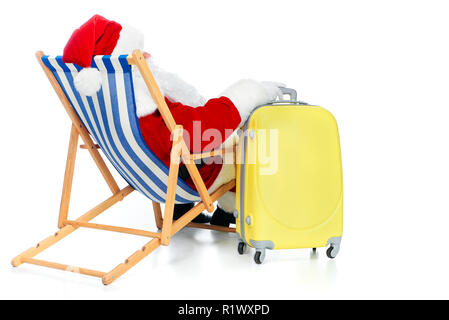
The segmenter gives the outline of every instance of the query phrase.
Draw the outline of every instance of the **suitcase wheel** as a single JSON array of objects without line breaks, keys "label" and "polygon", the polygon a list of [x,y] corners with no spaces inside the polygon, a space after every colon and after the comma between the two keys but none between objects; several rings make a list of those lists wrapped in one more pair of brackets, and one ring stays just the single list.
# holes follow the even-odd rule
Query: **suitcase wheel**
[{"label": "suitcase wheel", "polygon": [[337,256],[338,250],[332,245],[327,249],[326,253],[327,257],[331,259],[335,258]]},{"label": "suitcase wheel", "polygon": [[257,250],[254,256],[254,260],[256,264],[262,264],[265,258],[265,250]]},{"label": "suitcase wheel", "polygon": [[239,242],[238,247],[238,252],[241,256],[242,255],[245,253],[246,253],[247,248],[247,244],[244,242]]}]

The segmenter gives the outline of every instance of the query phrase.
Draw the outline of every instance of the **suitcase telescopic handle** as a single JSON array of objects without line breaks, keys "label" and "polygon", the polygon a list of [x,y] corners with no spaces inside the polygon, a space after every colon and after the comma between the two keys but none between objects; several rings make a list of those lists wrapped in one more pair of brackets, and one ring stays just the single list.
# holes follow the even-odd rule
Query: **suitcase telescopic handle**
[{"label": "suitcase telescopic handle", "polygon": [[283,95],[289,95],[290,99],[290,101],[297,101],[297,93],[295,89],[284,87],[280,87],[280,89]]}]

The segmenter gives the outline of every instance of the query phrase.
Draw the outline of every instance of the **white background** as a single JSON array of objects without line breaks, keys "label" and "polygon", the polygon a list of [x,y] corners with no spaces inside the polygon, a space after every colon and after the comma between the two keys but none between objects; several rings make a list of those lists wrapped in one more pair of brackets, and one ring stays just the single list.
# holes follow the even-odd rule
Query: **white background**
[{"label": "white background", "polygon": [[[448,7],[445,1],[149,1],[142,2],[82,1],[43,1],[10,1],[3,4],[0,14],[1,45],[0,110],[1,163],[0,230],[0,298],[287,298],[448,298],[449,156],[448,147],[449,127],[449,80]],[[264,265],[254,265],[251,254],[244,256],[237,255],[235,235],[198,230],[184,230],[172,240],[172,245],[157,250],[113,284],[105,287],[99,279],[28,265],[12,268],[9,262],[14,256],[55,232],[70,126],[69,119],[35,59],[34,52],[40,49],[51,55],[60,54],[72,31],[97,12],[120,23],[129,23],[145,32],[147,49],[161,66],[177,73],[193,84],[207,97],[213,97],[240,78],[281,81],[298,90],[300,99],[326,107],[335,115],[340,127],[344,175],[344,236],[339,256],[331,262],[321,248],[317,257],[310,257],[310,250],[269,251]],[[148,239],[83,228],[37,257],[107,271],[145,244]],[[79,151],[77,160],[71,209],[74,218],[108,196],[108,189],[86,151]],[[154,229],[151,203],[140,194],[135,193],[94,221],[147,229]]]}]

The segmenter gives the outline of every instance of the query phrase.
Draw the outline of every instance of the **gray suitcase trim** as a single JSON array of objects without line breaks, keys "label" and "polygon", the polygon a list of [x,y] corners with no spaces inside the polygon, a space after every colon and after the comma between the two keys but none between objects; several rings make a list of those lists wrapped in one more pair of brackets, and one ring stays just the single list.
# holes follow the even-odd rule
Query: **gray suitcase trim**
[{"label": "gray suitcase trim", "polygon": [[249,240],[251,245],[255,248],[258,249],[262,250],[265,249],[270,249],[270,250],[274,249],[274,244],[273,242],[269,240],[263,241]]},{"label": "gray suitcase trim", "polygon": [[328,247],[328,245],[333,249],[329,252],[334,259],[337,255],[340,249],[340,246],[342,237],[341,236],[339,237],[333,237],[328,240],[327,245]]},{"label": "gray suitcase trim", "polygon": [[241,240],[246,243],[245,236],[244,223],[244,208],[245,174],[245,158],[247,143],[247,131],[249,122],[249,118],[250,118],[252,114],[248,117],[248,119],[245,123],[243,133],[243,137],[241,154],[240,175],[240,228],[240,232]]}]

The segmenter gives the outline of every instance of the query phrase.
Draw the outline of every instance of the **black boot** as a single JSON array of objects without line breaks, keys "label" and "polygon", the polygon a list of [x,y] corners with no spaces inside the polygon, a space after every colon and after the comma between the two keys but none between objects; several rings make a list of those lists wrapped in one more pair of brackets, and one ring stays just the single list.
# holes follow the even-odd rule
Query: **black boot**
[{"label": "black boot", "polygon": [[210,224],[213,225],[229,227],[230,224],[235,224],[236,222],[235,218],[233,214],[234,213],[229,213],[217,206],[217,207],[211,219]]},{"label": "black boot", "polygon": [[[188,203],[184,204],[174,204],[173,220],[176,220],[183,216],[183,215],[194,207],[194,203]],[[209,223],[211,219],[210,216],[204,213],[200,213],[196,218],[192,220],[192,222],[199,223]]]}]

